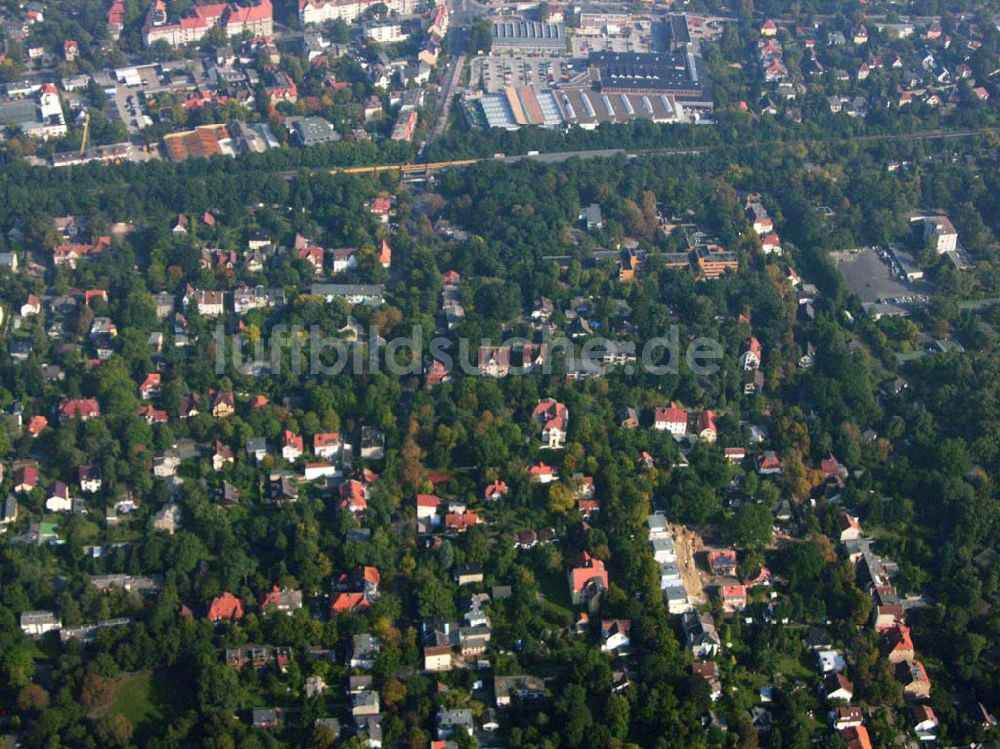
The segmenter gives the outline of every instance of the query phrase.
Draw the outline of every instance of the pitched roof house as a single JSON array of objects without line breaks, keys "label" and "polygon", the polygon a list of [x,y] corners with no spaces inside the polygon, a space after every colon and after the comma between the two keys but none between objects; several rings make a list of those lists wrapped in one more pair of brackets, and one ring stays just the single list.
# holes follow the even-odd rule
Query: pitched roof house
[{"label": "pitched roof house", "polygon": [[221,595],[213,599],[208,609],[207,618],[210,621],[214,621],[225,620],[234,621],[242,619],[244,614],[242,601],[231,593],[227,591]]},{"label": "pitched roof house", "polygon": [[608,574],[603,561],[592,557],[584,551],[582,564],[570,569],[568,575],[571,598],[574,605],[581,605],[598,596],[608,588]]}]

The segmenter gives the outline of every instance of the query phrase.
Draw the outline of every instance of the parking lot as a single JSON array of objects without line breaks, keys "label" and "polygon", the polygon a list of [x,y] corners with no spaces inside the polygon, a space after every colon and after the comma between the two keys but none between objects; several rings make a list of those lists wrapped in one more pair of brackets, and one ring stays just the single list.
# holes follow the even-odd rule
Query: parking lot
[{"label": "parking lot", "polygon": [[542,88],[561,82],[563,74],[570,75],[565,60],[552,57],[508,56],[490,56],[473,60],[471,67],[471,83],[474,88],[482,84],[485,91],[491,93],[500,91],[507,86],[533,85]]},{"label": "parking lot", "polygon": [[894,271],[891,259],[883,257],[877,248],[864,248],[862,249],[833,253],[832,257],[843,276],[847,288],[865,304],[886,304],[911,307],[925,304],[928,298],[935,294],[935,287],[929,282],[921,279],[908,282],[901,278],[898,270]]},{"label": "parking lot", "polygon": [[130,134],[135,134],[145,127],[143,106],[140,100],[140,89],[128,87],[121,84],[116,87],[115,95],[111,98],[118,116],[127,126]]},{"label": "parking lot", "polygon": [[631,33],[611,36],[605,35],[586,35],[578,34],[571,37],[572,57],[579,58],[586,57],[592,52],[606,51],[622,53],[626,52],[639,53],[646,53],[652,51],[652,39],[651,34],[647,33],[640,34],[637,30],[631,28]]}]

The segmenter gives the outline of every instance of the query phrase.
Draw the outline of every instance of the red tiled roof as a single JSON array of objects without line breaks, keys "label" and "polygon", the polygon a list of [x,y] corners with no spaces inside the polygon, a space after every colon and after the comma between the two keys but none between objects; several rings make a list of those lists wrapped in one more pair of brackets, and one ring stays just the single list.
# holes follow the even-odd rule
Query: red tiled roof
[{"label": "red tiled roof", "polygon": [[213,599],[208,611],[207,618],[211,621],[217,621],[222,619],[233,620],[238,620],[243,618],[243,606],[241,600],[226,590],[221,596]]},{"label": "red tiled roof", "polygon": [[332,613],[342,613],[361,609],[368,608],[370,605],[363,592],[343,592],[336,595],[331,604],[331,609]]}]

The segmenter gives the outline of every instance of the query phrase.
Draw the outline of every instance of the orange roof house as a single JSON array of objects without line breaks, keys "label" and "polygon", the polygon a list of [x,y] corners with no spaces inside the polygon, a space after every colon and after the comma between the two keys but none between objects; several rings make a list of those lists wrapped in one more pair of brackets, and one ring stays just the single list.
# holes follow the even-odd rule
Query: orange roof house
[{"label": "orange roof house", "polygon": [[572,601],[576,605],[581,605],[589,599],[607,589],[609,583],[608,574],[603,561],[592,557],[584,551],[583,558],[583,563],[579,566],[570,569],[568,577]]},{"label": "orange roof house", "polygon": [[507,495],[508,489],[507,485],[504,481],[498,480],[487,486],[484,492],[484,499],[491,501],[495,501]]},{"label": "orange roof house", "polygon": [[370,607],[370,603],[363,592],[345,592],[336,594],[331,604],[331,614],[345,613],[362,610]]},{"label": "orange roof house", "polygon": [[48,426],[48,421],[46,417],[41,415],[31,416],[27,428],[28,434],[33,438],[38,437],[41,432]]},{"label": "orange roof house", "polygon": [[227,620],[232,621],[236,621],[242,619],[244,614],[242,601],[231,593],[227,591],[217,597],[212,601],[208,611],[207,618],[211,621]]},{"label": "orange roof house", "polygon": [[60,413],[63,419],[67,420],[77,417],[84,421],[100,415],[100,408],[98,402],[95,398],[89,398],[87,399],[74,399],[65,401],[60,408]]},{"label": "orange roof house", "polygon": [[870,737],[866,728],[863,726],[855,726],[841,730],[841,735],[847,745],[848,749],[872,749],[873,746]]}]

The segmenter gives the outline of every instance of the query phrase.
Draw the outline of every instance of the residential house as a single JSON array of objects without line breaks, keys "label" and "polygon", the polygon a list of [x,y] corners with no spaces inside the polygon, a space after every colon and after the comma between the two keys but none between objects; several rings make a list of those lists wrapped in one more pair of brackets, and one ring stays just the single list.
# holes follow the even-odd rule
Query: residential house
[{"label": "residential house", "polygon": [[920,661],[910,660],[898,663],[896,667],[896,674],[903,687],[904,696],[908,699],[919,700],[930,698],[931,683],[925,667]]},{"label": "residential house", "polygon": [[909,627],[901,623],[897,623],[883,634],[887,652],[886,657],[892,663],[897,664],[906,661],[913,661],[915,653]]},{"label": "residential house", "polygon": [[62,625],[61,621],[52,611],[42,610],[25,611],[20,614],[20,629],[27,635],[31,637],[38,637],[52,631],[57,631],[61,629]]},{"label": "residential house", "polygon": [[747,591],[744,585],[726,585],[720,587],[720,597],[724,611],[733,612],[743,610],[747,604]]},{"label": "residential house", "polygon": [[721,648],[721,640],[716,629],[713,617],[710,613],[706,612],[701,613],[690,611],[683,615],[682,624],[686,639],[687,645],[693,657],[700,659],[712,658],[718,654]]},{"label": "residential house", "polygon": [[456,568],[453,572],[453,578],[459,586],[472,585],[484,582],[484,574],[482,566],[478,564],[465,564]]},{"label": "residential house", "polygon": [[314,481],[323,478],[337,477],[341,473],[339,467],[335,464],[325,461],[318,462],[308,462],[304,465],[303,474],[304,481]]},{"label": "residential house", "polygon": [[817,656],[820,670],[822,674],[841,673],[846,669],[846,662],[843,655],[839,650],[831,649],[825,649],[817,651]]},{"label": "residential house", "polygon": [[444,524],[446,529],[451,532],[462,533],[480,522],[477,513],[469,511],[455,512],[447,513],[444,518]]},{"label": "residential house", "polygon": [[842,738],[847,748],[848,749],[874,749],[866,727],[862,725],[848,727],[840,732]]},{"label": "residential house", "polygon": [[235,402],[232,392],[218,392],[214,394],[212,405],[212,415],[216,418],[227,418],[231,416],[235,413]]},{"label": "residential house", "polygon": [[759,340],[752,336],[746,341],[743,353],[740,355],[740,365],[743,370],[752,370],[757,369],[761,366],[762,352],[762,348]]},{"label": "residential house", "polygon": [[234,464],[234,457],[232,449],[228,446],[216,440],[215,447],[215,451],[212,457],[212,462],[213,470],[217,472],[224,470],[228,466]]},{"label": "residential house", "polygon": [[779,474],[783,471],[781,461],[776,452],[769,450],[765,450],[757,459],[757,470],[760,475],[774,475]]},{"label": "residential house", "polygon": [[610,620],[602,620],[600,633],[601,641],[601,652],[619,656],[628,655],[630,644],[629,634],[630,628],[630,621],[625,619],[612,619]]},{"label": "residential house", "polygon": [[275,663],[281,670],[291,661],[292,653],[290,648],[277,646],[248,644],[225,649],[224,656],[226,664],[240,669],[248,665],[257,668],[262,668]]},{"label": "residential house", "polygon": [[416,511],[418,531],[423,532],[427,532],[431,529],[441,524],[441,518],[438,512],[442,501],[437,496],[428,494],[416,494]]},{"label": "residential house", "polygon": [[608,587],[608,574],[603,561],[592,557],[584,551],[582,564],[570,569],[568,575],[571,598],[574,605],[593,604]]},{"label": "residential house", "polygon": [[255,463],[260,464],[263,459],[268,455],[268,447],[265,438],[261,437],[255,437],[247,440],[245,445],[246,453]]},{"label": "residential house", "polygon": [[365,689],[356,692],[352,692],[352,716],[356,721],[367,716],[375,716],[379,714],[380,710],[380,702],[379,693],[371,689]]},{"label": "residential house", "polygon": [[824,681],[824,695],[828,701],[840,700],[849,703],[853,699],[854,693],[854,687],[852,682],[842,673],[835,673],[828,675]]},{"label": "residential house", "polygon": [[282,440],[282,455],[283,459],[289,462],[293,462],[303,455],[303,438],[287,429],[283,431]]},{"label": "residential house", "polygon": [[735,550],[713,550],[708,553],[708,562],[712,574],[716,576],[735,577],[737,565],[737,554]]},{"label": "residential house", "polygon": [[547,398],[540,401],[533,410],[532,417],[541,426],[541,447],[551,449],[561,449],[565,447],[567,435],[569,415],[566,406],[552,398]]},{"label": "residential house", "polygon": [[540,462],[534,465],[529,468],[529,476],[532,483],[548,484],[559,479],[557,470],[551,466]]},{"label": "residential house", "polygon": [[277,708],[254,708],[251,712],[251,720],[252,724],[255,728],[266,729],[272,729],[277,728],[280,724],[280,715]]},{"label": "residential house", "polygon": [[677,439],[683,438],[687,434],[688,417],[687,412],[682,408],[672,406],[670,407],[659,407],[655,409],[654,416],[654,428],[658,431],[667,431]]},{"label": "residential house", "polygon": [[221,595],[213,599],[209,606],[207,614],[207,619],[214,622],[222,620],[233,621],[239,620],[243,618],[244,614],[243,604],[241,600],[227,591]]},{"label": "residential house", "polygon": [[161,391],[161,375],[158,373],[149,373],[146,377],[144,381],[140,384],[138,389],[140,398],[144,400],[149,400],[158,397]]},{"label": "residential house", "polygon": [[9,525],[16,522],[18,517],[18,504],[16,499],[13,495],[9,495],[5,499],[0,510],[0,528],[4,528]]},{"label": "residential house", "polygon": [[154,515],[152,523],[154,530],[165,532],[172,535],[180,528],[182,519],[182,512],[180,506],[173,503],[166,505]]},{"label": "residential house", "polygon": [[27,426],[26,431],[33,439],[38,437],[41,433],[48,425],[48,421],[46,417],[39,415],[35,415],[30,418]]},{"label": "residential house", "polygon": [[368,460],[381,460],[384,456],[385,446],[386,440],[384,432],[374,427],[365,425],[367,426],[362,426],[360,438],[360,454],[363,459]]},{"label": "residential house", "polygon": [[285,588],[281,588],[275,585],[270,591],[263,595],[260,601],[260,607],[262,611],[271,610],[289,614],[302,608],[303,604],[303,594],[301,590]]},{"label": "residential house", "polygon": [[539,677],[531,675],[514,675],[510,676],[494,676],[494,693],[495,703],[498,708],[509,707],[514,700],[529,701],[543,697],[546,693],[544,681]]},{"label": "residential house", "polygon": [[648,516],[647,521],[649,536],[650,540],[659,539],[669,539],[670,535],[668,523],[665,516],[661,513],[653,513]]},{"label": "residential house", "polygon": [[485,376],[495,378],[505,378],[510,372],[510,356],[511,350],[509,346],[481,346],[478,350],[478,371]]},{"label": "residential house", "polygon": [[862,531],[859,519],[846,512],[841,512],[838,518],[838,527],[840,531],[839,539],[841,543],[858,540],[861,536]]},{"label": "residential house", "polygon": [[73,509],[73,502],[69,494],[69,488],[64,482],[56,480],[49,488],[45,502],[46,509],[51,512],[67,512]]},{"label": "residential house", "polygon": [[439,708],[436,718],[436,735],[439,740],[447,740],[460,733],[464,733],[471,737],[474,732],[474,727],[472,711],[466,708],[458,709],[451,709]]},{"label": "residential house", "polygon": [[313,453],[318,457],[329,459],[336,459],[340,457],[341,443],[341,437],[339,432],[331,433],[317,433],[313,435]]},{"label": "residential house", "polygon": [[197,310],[202,316],[209,317],[218,317],[224,314],[224,291],[218,291],[200,290],[195,293],[194,298]]},{"label": "residential house", "polygon": [[102,477],[99,469],[93,466],[87,465],[81,465],[78,469],[78,478],[81,491],[88,493],[95,493],[100,491],[102,484]]},{"label": "residential house", "polygon": [[78,418],[82,421],[87,421],[92,418],[100,416],[100,407],[96,398],[89,398],[85,399],[72,399],[64,401],[59,408],[61,421],[66,422],[74,418]]},{"label": "residential house", "polygon": [[484,492],[484,500],[493,502],[503,498],[507,495],[508,491],[507,484],[503,481],[497,480],[487,486]]},{"label": "residential house", "polygon": [[368,491],[366,485],[355,479],[350,479],[340,486],[340,492],[341,498],[340,507],[346,509],[357,517],[362,517],[367,509],[367,505]]},{"label": "residential house", "polygon": [[450,645],[426,646],[423,651],[424,663],[424,670],[431,672],[441,672],[450,671],[452,667],[452,649]]},{"label": "residential house", "polygon": [[371,670],[375,666],[375,661],[381,650],[381,641],[376,637],[367,633],[353,635],[351,642],[349,660],[350,667]]},{"label": "residential house", "polygon": [[845,729],[857,727],[863,725],[863,712],[860,707],[852,706],[838,706],[831,714],[831,719],[835,730],[840,731]]},{"label": "residential house", "polygon": [[935,713],[931,707],[926,705],[917,705],[912,708],[913,729],[920,741],[932,741],[937,738],[938,730],[940,725]]},{"label": "residential house", "polygon": [[699,440],[710,443],[715,443],[717,438],[717,429],[713,410],[706,410],[699,413],[697,420],[697,435]]}]

